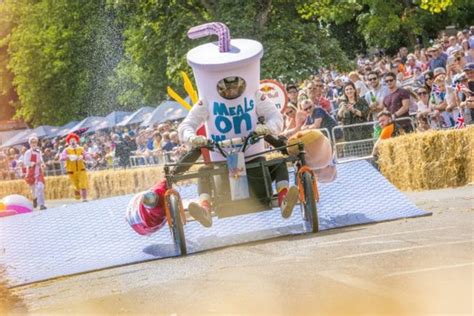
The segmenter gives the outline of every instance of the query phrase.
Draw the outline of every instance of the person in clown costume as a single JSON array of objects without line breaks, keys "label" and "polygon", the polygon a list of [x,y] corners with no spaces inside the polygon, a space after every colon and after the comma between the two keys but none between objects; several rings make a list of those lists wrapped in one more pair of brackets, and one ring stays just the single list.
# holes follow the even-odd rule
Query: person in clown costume
[{"label": "person in clown costume", "polygon": [[69,133],[66,138],[66,142],[68,145],[61,154],[61,160],[66,162],[66,171],[73,187],[74,191],[75,199],[78,200],[82,199],[83,202],[87,202],[87,198],[88,180],[87,172],[85,164],[85,160],[90,158],[87,152],[79,145],[80,139],[78,135],[74,133]]},{"label": "person in clown costume", "polygon": [[[194,27],[188,31],[188,36],[192,39],[214,34],[219,36],[219,44],[211,43],[201,45],[188,52],[187,59],[194,72],[200,100],[194,105],[183,122],[179,125],[178,130],[181,142],[194,147],[204,146],[210,140],[219,141],[236,137],[244,137],[253,132],[261,136],[278,135],[283,129],[283,118],[276,106],[259,91],[260,69],[260,59],[263,54],[263,47],[258,41],[243,39],[230,40],[228,27],[221,23],[209,23]],[[286,164],[281,164],[271,168],[270,172],[278,193],[278,202],[283,218],[289,218],[298,200],[298,190],[296,186],[290,186],[288,172]],[[210,189],[210,185],[204,178],[199,178],[198,188],[199,202],[191,202],[188,207],[190,215],[207,228],[212,226]],[[245,153],[245,157],[253,155],[253,158],[245,158],[246,163],[266,159],[258,153],[265,151],[263,139],[249,146]],[[261,175],[251,174],[260,170],[248,169],[247,173],[249,177],[249,189],[258,197],[262,191]],[[219,153],[213,151],[209,153],[211,161],[221,161],[227,159]],[[197,135],[196,131],[204,124],[208,137]]]},{"label": "person in clown costume", "polygon": [[44,193],[45,183],[43,171],[44,166],[42,156],[38,146],[39,139],[35,136],[31,136],[29,139],[29,143],[30,147],[25,153],[23,157],[23,161],[26,171],[25,180],[30,187],[32,193],[33,203],[33,207],[35,208],[39,205],[41,210],[46,210],[45,201],[45,197]]}]

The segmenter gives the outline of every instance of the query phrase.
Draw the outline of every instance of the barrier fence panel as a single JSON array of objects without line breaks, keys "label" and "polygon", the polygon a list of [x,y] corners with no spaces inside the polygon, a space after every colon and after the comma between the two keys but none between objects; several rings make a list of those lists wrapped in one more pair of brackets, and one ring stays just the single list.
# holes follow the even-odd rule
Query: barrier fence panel
[{"label": "barrier fence panel", "polygon": [[[378,137],[375,133],[375,128],[379,126],[377,122],[368,122],[365,123],[335,126],[332,130],[332,139],[335,140],[334,145],[335,158],[337,163],[369,159],[373,157],[373,149]],[[409,131],[409,130],[414,131],[415,127],[414,120],[409,117],[403,117],[395,120],[398,125],[403,129]]]}]

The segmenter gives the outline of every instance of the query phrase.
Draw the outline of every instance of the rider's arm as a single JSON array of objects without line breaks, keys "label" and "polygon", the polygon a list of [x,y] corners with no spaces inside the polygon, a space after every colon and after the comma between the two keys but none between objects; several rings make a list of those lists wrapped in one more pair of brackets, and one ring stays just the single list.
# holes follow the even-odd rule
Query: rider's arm
[{"label": "rider's arm", "polygon": [[283,117],[279,110],[276,107],[273,102],[272,102],[259,91],[256,94],[256,112],[258,117],[263,116],[265,119],[265,125],[271,130],[273,135],[279,135],[283,129]]},{"label": "rider's arm", "polygon": [[208,107],[207,102],[200,100],[193,106],[189,112],[186,117],[178,127],[179,140],[183,143],[188,143],[191,137],[195,136],[197,130],[208,118]]}]

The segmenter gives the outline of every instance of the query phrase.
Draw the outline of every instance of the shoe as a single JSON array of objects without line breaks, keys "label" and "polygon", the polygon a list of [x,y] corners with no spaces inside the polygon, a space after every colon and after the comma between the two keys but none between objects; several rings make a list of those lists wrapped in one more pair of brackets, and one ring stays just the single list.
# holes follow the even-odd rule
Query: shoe
[{"label": "shoe", "polygon": [[278,193],[278,200],[281,212],[282,217],[285,218],[289,218],[291,215],[295,206],[298,201],[298,197],[299,193],[297,186],[293,186],[288,189],[285,188]]},{"label": "shoe", "polygon": [[33,208],[37,208],[38,204],[37,203],[37,198],[34,198],[33,201]]},{"label": "shoe", "polygon": [[43,205],[41,205],[39,209],[42,210],[46,210],[47,208]]},{"label": "shoe", "polygon": [[87,199],[83,199],[82,202],[88,202],[88,200]]},{"label": "shoe", "polygon": [[203,201],[200,206],[199,204],[195,202],[191,202],[188,207],[188,210],[191,216],[202,225],[205,227],[211,227],[212,225],[212,218],[210,210],[210,206],[208,201]]},{"label": "shoe", "polygon": [[74,191],[74,196],[75,200],[80,200],[81,197],[80,192],[81,191]]}]

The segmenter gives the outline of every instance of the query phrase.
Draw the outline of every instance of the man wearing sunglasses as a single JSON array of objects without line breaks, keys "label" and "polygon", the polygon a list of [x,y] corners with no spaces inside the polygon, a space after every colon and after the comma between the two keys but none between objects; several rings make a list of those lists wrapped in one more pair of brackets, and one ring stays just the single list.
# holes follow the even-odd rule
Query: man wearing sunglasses
[{"label": "man wearing sunglasses", "polygon": [[444,58],[441,54],[440,49],[438,46],[434,46],[427,49],[427,57],[430,58],[429,61],[429,69],[432,71],[437,68],[442,67],[442,68],[446,68],[446,58]]},{"label": "man wearing sunglasses", "polygon": [[378,72],[374,71],[370,71],[367,77],[367,80],[369,84],[369,92],[366,93],[364,97],[369,105],[371,115],[373,120],[376,121],[377,119],[377,113],[383,110],[384,107],[383,102],[384,98],[390,93],[387,87],[380,84],[380,80]]},{"label": "man wearing sunglasses", "polygon": [[[385,108],[391,113],[394,120],[398,118],[404,117],[409,118],[410,93],[406,90],[397,86],[396,76],[393,72],[389,72],[384,76],[384,81],[389,89],[389,93],[384,99],[383,103]],[[399,122],[403,129],[404,128],[406,132],[410,132],[413,130],[409,119],[408,119]]]}]

